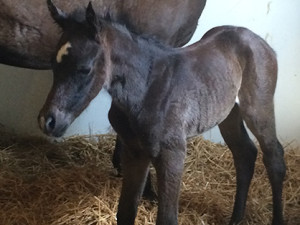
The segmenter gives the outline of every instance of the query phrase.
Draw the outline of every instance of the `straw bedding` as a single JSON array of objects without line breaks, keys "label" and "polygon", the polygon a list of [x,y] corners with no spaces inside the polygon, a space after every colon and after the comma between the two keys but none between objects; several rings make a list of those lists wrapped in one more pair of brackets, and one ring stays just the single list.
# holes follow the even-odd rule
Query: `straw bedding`
[{"label": "straw bedding", "polygon": [[[26,139],[12,138],[6,138],[1,133],[0,150],[0,225],[100,225],[116,224],[116,214],[121,182],[121,178],[117,177],[111,163],[111,157],[114,146],[115,135],[103,135],[88,137],[72,137],[58,143],[49,143],[48,141],[35,138]],[[198,137],[189,141],[185,168],[180,199],[180,206],[179,223],[183,225],[216,225],[228,223],[233,204],[235,189],[235,172],[230,151],[224,145],[216,144]],[[269,224],[272,208],[270,188],[260,154],[256,164],[256,168],[249,194],[244,224]],[[296,149],[286,149],[287,174],[284,185],[284,210],[286,223],[292,225],[300,224],[300,151]],[[155,202],[142,201],[138,213],[136,224],[154,224],[157,207]]]}]

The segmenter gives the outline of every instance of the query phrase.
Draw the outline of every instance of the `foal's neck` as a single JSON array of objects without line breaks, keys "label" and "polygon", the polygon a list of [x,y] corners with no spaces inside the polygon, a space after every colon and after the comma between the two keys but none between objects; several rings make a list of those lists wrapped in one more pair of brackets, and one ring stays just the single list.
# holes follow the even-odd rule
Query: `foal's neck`
[{"label": "foal's neck", "polygon": [[108,91],[111,96],[114,103],[128,113],[135,114],[139,112],[141,108],[143,99],[151,83],[150,78],[152,74],[152,68],[156,61],[168,54],[171,49],[158,43],[154,40],[149,38],[138,37],[128,32],[124,37],[118,35],[117,38],[113,38],[110,48],[110,56],[112,68],[111,71],[111,78],[108,87]]}]

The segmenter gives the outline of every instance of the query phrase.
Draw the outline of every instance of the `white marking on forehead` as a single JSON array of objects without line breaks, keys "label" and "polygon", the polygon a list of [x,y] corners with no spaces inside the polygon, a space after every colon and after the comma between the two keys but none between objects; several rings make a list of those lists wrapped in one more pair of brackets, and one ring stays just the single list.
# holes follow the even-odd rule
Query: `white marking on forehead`
[{"label": "white marking on forehead", "polygon": [[68,55],[69,51],[68,53],[68,49],[72,47],[70,42],[66,42],[59,50],[57,54],[56,59],[57,63],[61,63],[62,62],[62,58],[64,55]]}]

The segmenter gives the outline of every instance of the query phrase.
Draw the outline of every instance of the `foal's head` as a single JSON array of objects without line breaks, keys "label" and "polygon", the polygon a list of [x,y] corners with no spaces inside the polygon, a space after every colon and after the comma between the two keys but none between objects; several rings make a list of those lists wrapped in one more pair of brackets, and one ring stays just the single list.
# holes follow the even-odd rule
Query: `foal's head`
[{"label": "foal's head", "polygon": [[52,63],[53,71],[53,86],[41,111],[38,119],[40,127],[46,135],[55,136],[61,136],[72,122],[88,105],[91,100],[98,94],[105,82],[107,73],[109,75],[109,67],[106,62],[108,57],[107,49],[103,40],[99,35],[104,32],[102,21],[98,20],[90,2],[85,13],[85,18],[80,18],[76,14],[69,16],[54,6],[51,0],[48,0],[48,7],[53,18],[62,29],[63,33],[58,45],[57,51]]}]

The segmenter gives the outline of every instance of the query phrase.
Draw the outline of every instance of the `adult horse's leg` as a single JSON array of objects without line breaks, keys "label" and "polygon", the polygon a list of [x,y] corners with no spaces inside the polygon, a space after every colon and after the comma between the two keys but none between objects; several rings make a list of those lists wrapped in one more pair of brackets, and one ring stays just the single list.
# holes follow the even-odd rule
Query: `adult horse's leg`
[{"label": "adult horse's leg", "polygon": [[121,194],[119,202],[117,217],[117,225],[134,225],[134,221],[136,216],[138,204],[142,194],[149,169],[150,159],[145,158],[140,154],[134,154],[141,151],[139,149],[135,149],[130,146],[124,147],[122,154],[123,176],[123,180]]},{"label": "adult horse's leg", "polygon": [[241,100],[241,111],[243,118],[250,129],[257,139],[263,152],[263,161],[265,166],[267,170],[268,176],[272,187],[273,199],[273,218],[272,225],[283,225],[282,193],[284,176],[285,178],[286,169],[283,154],[284,156],[284,151],[282,146],[278,140],[276,135],[275,122],[273,99],[273,95],[268,95],[258,91],[252,95],[251,102],[247,102],[248,98],[242,98],[244,99],[243,103]]},{"label": "adult horse's leg", "polygon": [[[158,157],[153,160],[153,164],[155,168],[157,173],[158,193],[158,209],[156,225],[178,225],[177,217],[178,219],[178,203],[179,195],[181,180],[184,164],[186,145],[185,140],[180,143],[176,140],[173,141],[169,141],[165,145],[161,147],[161,151]],[[170,147],[170,143],[174,143],[174,145]]]},{"label": "adult horse's leg", "polygon": [[236,193],[234,207],[231,219],[229,225],[238,224],[243,218],[246,205],[247,196],[249,188],[250,183],[253,175],[257,153],[257,150],[254,144],[249,137],[243,123],[239,107],[236,103],[231,112],[228,116],[219,126],[222,135],[226,143],[231,151],[233,155],[236,172],[237,179]]}]

